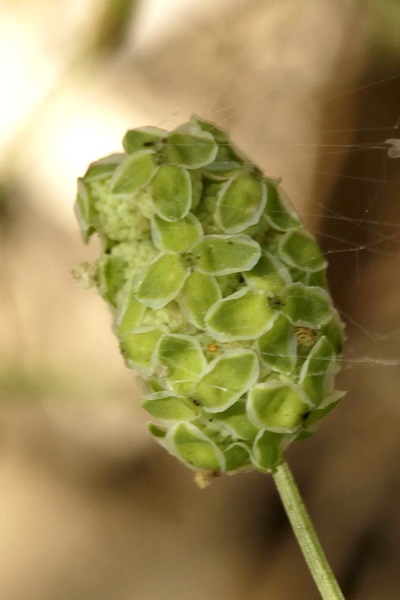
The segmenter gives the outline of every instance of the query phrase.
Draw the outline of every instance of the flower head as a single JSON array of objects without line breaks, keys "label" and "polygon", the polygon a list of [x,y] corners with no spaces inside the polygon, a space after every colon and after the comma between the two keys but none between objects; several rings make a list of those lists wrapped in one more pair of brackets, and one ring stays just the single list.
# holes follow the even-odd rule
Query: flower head
[{"label": "flower head", "polygon": [[127,366],[140,372],[146,382],[147,393],[140,402],[156,420],[149,430],[167,450],[196,471],[216,474],[251,468],[268,472],[282,461],[282,450],[292,441],[307,436],[343,395],[332,388],[344,336],[343,326],[327,292],[326,263],[314,238],[306,232],[277,180],[267,177],[231,143],[226,133],[211,124],[196,118],[171,132],[149,126],[128,131],[123,140],[124,153],[110,156],[92,164],[79,182],[76,213],[85,242],[96,232],[102,241],[102,251],[95,265],[95,279],[98,290],[112,310],[114,330]]}]

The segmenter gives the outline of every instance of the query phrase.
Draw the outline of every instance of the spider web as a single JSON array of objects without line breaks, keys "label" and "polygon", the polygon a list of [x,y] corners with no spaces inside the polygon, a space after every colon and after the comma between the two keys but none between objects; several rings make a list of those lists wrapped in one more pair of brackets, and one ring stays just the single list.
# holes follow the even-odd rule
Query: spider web
[{"label": "spider web", "polygon": [[[397,64],[397,72],[386,68],[375,76],[368,73],[358,85],[351,86],[320,99],[326,105],[335,100],[357,100],[358,113],[353,117],[354,127],[337,127],[315,130],[315,135],[325,141],[315,144],[294,142],[286,147],[288,161],[298,163],[292,169],[294,173],[311,175],[318,181],[329,180],[333,182],[329,191],[322,194],[314,193],[308,203],[300,195],[291,195],[292,201],[301,219],[312,224],[309,228],[319,241],[329,262],[328,275],[329,286],[336,306],[347,327],[347,341],[342,359],[342,368],[379,367],[396,370],[400,365],[398,350],[400,343],[400,288],[398,273],[400,262],[400,212],[397,199],[400,182],[400,114],[394,100],[399,96],[400,72]],[[250,98],[237,109],[223,103],[224,91],[229,87],[237,64],[226,74],[210,103],[204,105],[204,115],[212,112],[224,120],[237,118],[239,114],[251,110],[254,98]],[[169,129],[182,123],[182,113],[178,110],[168,114],[155,125]],[[271,141],[252,136],[244,140],[248,147],[262,152],[263,145],[271,147]],[[318,165],[311,173],[300,164],[312,153]],[[334,157],[340,166],[331,170],[324,167],[324,160]],[[252,45],[254,39],[250,38],[239,54],[238,63]],[[345,134],[350,143],[335,143],[338,134]],[[383,270],[386,274],[385,284],[389,289],[382,289],[382,281],[378,274]],[[256,102],[268,101],[267,96],[258,96]],[[260,35],[261,23],[254,33],[254,37]],[[279,173],[265,173],[270,176],[279,176]]]}]

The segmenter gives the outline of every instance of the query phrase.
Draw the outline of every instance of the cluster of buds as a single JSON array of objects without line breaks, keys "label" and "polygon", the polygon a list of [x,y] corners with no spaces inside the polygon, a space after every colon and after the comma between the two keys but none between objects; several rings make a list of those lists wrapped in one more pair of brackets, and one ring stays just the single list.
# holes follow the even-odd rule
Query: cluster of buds
[{"label": "cluster of buds", "polygon": [[123,140],[124,153],[112,155],[91,164],[83,178],[79,179],[76,213],[85,242],[96,232],[102,243],[101,255],[92,267],[97,288],[112,310],[114,330],[127,366],[141,373],[147,392],[140,402],[156,421],[149,426],[150,432],[168,451],[196,471],[214,474],[250,469],[269,472],[282,461],[282,453],[291,441],[310,436],[319,420],[333,408],[343,394],[332,389],[344,335],[343,326],[327,292],[326,263],[314,238],[304,228],[276,179],[267,177],[231,143],[225,131],[194,116],[191,121],[170,132],[151,126],[128,131]]}]

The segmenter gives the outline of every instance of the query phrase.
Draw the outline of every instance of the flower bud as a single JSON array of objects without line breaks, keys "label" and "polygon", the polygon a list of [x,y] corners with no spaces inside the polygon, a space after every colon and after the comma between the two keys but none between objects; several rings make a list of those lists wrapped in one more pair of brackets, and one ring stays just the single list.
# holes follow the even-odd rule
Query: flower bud
[{"label": "flower bud", "polygon": [[343,326],[327,292],[326,263],[314,238],[306,232],[276,179],[268,178],[230,142],[226,133],[197,117],[171,132],[149,126],[128,131],[123,140],[124,152],[94,162],[79,181],[76,213],[85,243],[95,231],[102,241],[102,251],[94,266],[96,287],[111,308],[114,330],[127,366],[140,372],[148,391],[140,403],[157,422],[150,425],[150,432],[168,451],[200,474],[204,485],[208,475],[250,469],[268,472],[282,461],[282,452],[290,442],[310,435],[321,418],[331,410],[343,395],[332,388],[344,336]]}]

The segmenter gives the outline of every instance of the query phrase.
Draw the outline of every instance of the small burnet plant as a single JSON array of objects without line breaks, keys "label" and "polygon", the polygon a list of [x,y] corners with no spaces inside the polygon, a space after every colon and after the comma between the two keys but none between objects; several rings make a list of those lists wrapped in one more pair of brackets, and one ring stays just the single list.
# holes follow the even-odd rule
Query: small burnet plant
[{"label": "small burnet plant", "polygon": [[308,437],[344,394],[333,387],[345,331],[327,290],[326,263],[313,236],[306,232],[276,178],[269,178],[231,143],[227,134],[212,124],[193,116],[189,122],[170,132],[152,126],[129,130],[123,140],[124,153],[111,155],[90,165],[85,175],[79,179],[75,210],[85,243],[96,232],[101,239],[101,253],[94,265],[83,263],[73,273],[85,288],[94,283],[112,310],[114,330],[127,366],[140,372],[147,391],[140,404],[157,420],[148,427],[160,444],[196,472],[196,482],[204,488],[215,475],[251,470],[271,473],[314,580],[324,600],[344,600],[327,561],[283,455],[284,449],[293,441]]},{"label": "small burnet plant", "polygon": [[148,392],[140,403],[158,422],[150,425],[150,432],[170,452],[194,470],[206,474],[233,473],[247,468],[268,472],[282,462],[282,451],[293,441],[309,435],[343,395],[332,388],[343,339],[343,326],[327,292],[326,263],[314,238],[306,232],[277,180],[267,176],[231,143],[226,133],[209,123],[195,117],[170,133],[152,126],[129,130],[122,141],[125,153],[108,156],[92,164],[79,182],[76,213],[85,242],[96,232],[102,241],[102,251],[94,267],[94,282],[112,310],[114,330],[127,366],[141,372]]}]

